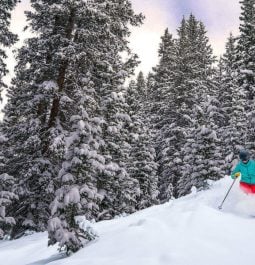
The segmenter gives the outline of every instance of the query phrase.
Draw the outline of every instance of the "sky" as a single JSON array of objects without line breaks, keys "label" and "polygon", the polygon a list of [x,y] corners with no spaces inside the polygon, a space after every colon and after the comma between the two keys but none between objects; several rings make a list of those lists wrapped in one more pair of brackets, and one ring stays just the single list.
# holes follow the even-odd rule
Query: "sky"
[{"label": "sky", "polygon": [[139,68],[145,72],[149,72],[152,66],[156,65],[158,61],[157,53],[161,36],[166,28],[168,27],[170,32],[174,35],[176,35],[176,30],[179,26],[182,19],[183,15],[187,16],[191,13],[195,15],[197,19],[201,20],[206,26],[209,39],[214,51],[215,55],[219,56],[224,53],[225,43],[231,31],[234,35],[238,35],[239,29],[239,21],[240,9],[239,0],[132,0],[134,8],[137,12],[141,12],[145,14],[146,18],[142,27],[133,30],[133,33],[131,39],[131,46],[135,52],[139,55],[142,62]]},{"label": "sky", "polygon": [[[230,32],[237,36],[238,32],[240,8],[238,0],[156,0],[131,0],[135,11],[144,14],[146,18],[143,25],[138,28],[132,28],[132,33],[130,39],[130,46],[134,52],[138,54],[141,62],[136,72],[141,70],[146,74],[150,71],[152,67],[156,65],[158,61],[158,49],[161,37],[167,27],[172,34],[176,36],[176,30],[180,24],[183,15],[187,16],[192,13],[200,20],[205,23],[210,41],[214,50],[215,55],[219,56],[224,52],[225,42]],[[22,0],[13,12],[12,17],[11,30],[19,35],[20,41],[14,47],[19,48],[25,38],[29,37],[29,34],[22,31],[26,23],[25,18],[24,11],[29,9],[29,0]],[[7,52],[9,56],[7,63],[9,67],[10,73],[6,78],[6,82],[9,83],[13,74],[13,70],[15,63],[11,50]]]}]

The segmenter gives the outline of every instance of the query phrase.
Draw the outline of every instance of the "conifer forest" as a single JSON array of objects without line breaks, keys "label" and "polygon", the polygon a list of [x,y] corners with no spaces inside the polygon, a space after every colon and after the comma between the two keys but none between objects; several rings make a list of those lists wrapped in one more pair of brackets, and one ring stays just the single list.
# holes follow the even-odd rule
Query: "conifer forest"
[{"label": "conifer forest", "polygon": [[30,0],[31,10],[26,12],[27,27],[32,34],[15,54],[15,73],[9,85],[3,79],[8,73],[6,49],[14,46],[19,37],[10,31],[11,13],[21,2],[17,0],[0,0],[0,93],[7,91],[8,102],[3,109],[4,116],[0,124],[0,239],[8,238],[15,239],[22,237],[29,231],[48,231],[48,245],[57,244],[67,252],[75,252],[97,237],[89,227],[81,227],[80,223],[83,219],[96,222],[126,215],[189,194],[194,186],[198,190],[208,189],[208,180],[218,180],[230,173],[240,149],[247,148],[255,155],[255,0],[241,0],[240,33],[237,37],[231,33],[226,41],[224,54],[219,58],[214,55],[205,24],[194,15],[184,16],[175,33],[166,28],[162,34],[158,51],[158,64],[153,67],[149,74],[135,72],[139,64],[139,58],[129,46],[130,27],[140,27],[145,19],[144,14],[136,14],[130,0]]}]

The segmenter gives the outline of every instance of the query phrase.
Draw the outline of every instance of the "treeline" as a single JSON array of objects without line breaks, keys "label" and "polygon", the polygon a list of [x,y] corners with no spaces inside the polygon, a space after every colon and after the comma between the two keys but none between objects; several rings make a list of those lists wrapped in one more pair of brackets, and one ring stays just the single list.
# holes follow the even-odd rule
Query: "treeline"
[{"label": "treeline", "polygon": [[[134,13],[130,0],[93,0],[89,1],[77,0],[31,0],[32,11],[26,12],[28,27],[34,34],[24,44],[16,56],[17,64],[14,77],[8,91],[8,102],[4,110],[4,119],[0,125],[0,237],[18,238],[28,230],[49,232],[49,245],[58,243],[68,251],[75,252],[95,237],[91,229],[80,225],[78,215],[94,221],[110,219],[118,215],[127,214],[188,194],[194,185],[198,190],[208,187],[208,179],[217,180],[228,172],[238,150],[243,147],[254,149],[254,61],[255,29],[253,23],[255,11],[253,1],[242,1],[240,35],[236,39],[231,35],[228,40],[225,53],[216,67],[216,59],[213,55],[204,24],[191,15],[183,19],[174,39],[167,29],[161,39],[159,51],[159,63],[145,79],[143,72],[126,87],[125,82],[132,77],[139,58],[128,48],[129,27],[142,25],[143,15]],[[18,38],[9,31],[10,13],[17,1],[8,0],[0,3],[0,9],[5,15],[0,17],[0,44],[9,47]],[[0,50],[0,81],[7,72],[4,50]],[[124,61],[121,55],[125,52],[129,57]],[[0,87],[5,86],[1,80]]]}]

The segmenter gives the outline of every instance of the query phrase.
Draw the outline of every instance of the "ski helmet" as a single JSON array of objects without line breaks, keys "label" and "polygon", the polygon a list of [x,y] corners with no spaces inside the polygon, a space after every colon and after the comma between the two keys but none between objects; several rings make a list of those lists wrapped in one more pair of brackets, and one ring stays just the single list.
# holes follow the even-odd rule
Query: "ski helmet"
[{"label": "ski helmet", "polygon": [[250,155],[248,151],[246,150],[241,150],[239,154],[239,156],[240,160],[244,161],[248,161],[250,159]]}]

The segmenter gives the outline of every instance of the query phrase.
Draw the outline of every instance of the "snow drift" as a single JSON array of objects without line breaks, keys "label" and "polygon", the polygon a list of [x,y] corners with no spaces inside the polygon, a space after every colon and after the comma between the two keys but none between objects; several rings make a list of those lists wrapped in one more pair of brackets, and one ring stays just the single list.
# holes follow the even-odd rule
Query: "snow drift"
[{"label": "snow drift", "polygon": [[190,195],[159,206],[155,206],[126,217],[98,223],[94,226],[100,236],[96,241],[91,242],[88,246],[72,256],[67,258],[57,251],[57,246],[47,248],[47,233],[42,233],[30,235],[15,241],[5,241],[0,243],[0,260],[3,265],[41,265],[45,264],[58,265],[82,265],[86,264],[93,265],[219,265],[254,265],[255,218],[251,217],[255,214],[255,198],[240,191],[237,182],[220,212],[217,207],[221,202],[232,180],[227,177],[212,184],[210,190],[199,192],[194,191]]}]

